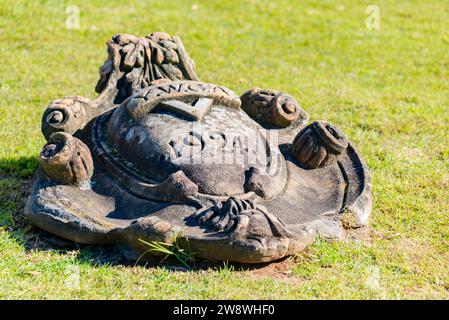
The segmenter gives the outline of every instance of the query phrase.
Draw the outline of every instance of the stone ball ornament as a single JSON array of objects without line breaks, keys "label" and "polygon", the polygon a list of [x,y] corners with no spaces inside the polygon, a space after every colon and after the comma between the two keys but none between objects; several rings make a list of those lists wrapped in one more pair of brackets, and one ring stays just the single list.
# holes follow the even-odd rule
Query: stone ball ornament
[{"label": "stone ball ornament", "polygon": [[39,166],[33,188],[25,209],[27,217],[38,227],[63,238],[86,244],[116,244],[129,259],[149,259],[152,253],[146,243],[159,240],[169,244],[177,239],[179,245],[193,252],[196,257],[208,260],[253,263],[267,262],[300,252],[319,236],[332,239],[342,238],[345,232],[342,222],[343,214],[352,215],[355,227],[366,226],[371,209],[371,176],[364,161],[351,143],[335,126],[325,121],[316,121],[309,124],[307,114],[293,96],[271,89],[242,90],[242,97],[222,85],[201,82],[196,74],[195,64],[186,51],[180,38],[157,32],[141,38],[125,34],[116,35],[108,43],[108,58],[100,68],[100,78],[95,89],[99,94],[93,101],[75,95],[51,102],[42,117],[42,132],[47,141],[39,156]]}]

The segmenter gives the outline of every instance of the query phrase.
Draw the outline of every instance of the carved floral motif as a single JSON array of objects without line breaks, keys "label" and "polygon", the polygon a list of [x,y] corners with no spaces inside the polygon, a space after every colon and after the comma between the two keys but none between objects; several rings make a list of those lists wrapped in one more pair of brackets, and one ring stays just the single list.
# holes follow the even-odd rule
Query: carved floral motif
[{"label": "carved floral motif", "polygon": [[109,57],[100,68],[100,78],[95,89],[99,94],[107,87],[108,80],[114,69],[124,73],[120,86],[122,96],[127,97],[143,88],[149,86],[152,82],[160,79],[179,80],[183,79],[198,80],[196,75],[194,62],[188,56],[179,37],[174,37],[162,32],[156,32],[142,38],[140,38],[127,34],[119,34],[115,36],[108,43],[109,51]]}]

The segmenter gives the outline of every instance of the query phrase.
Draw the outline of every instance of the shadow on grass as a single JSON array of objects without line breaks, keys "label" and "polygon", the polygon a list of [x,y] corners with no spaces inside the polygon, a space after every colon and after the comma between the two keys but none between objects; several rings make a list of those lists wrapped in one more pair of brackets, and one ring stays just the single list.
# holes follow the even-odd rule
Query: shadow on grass
[{"label": "shadow on grass", "polygon": [[115,265],[129,264],[114,246],[102,246],[82,245],[58,237],[50,234],[35,227],[25,218],[24,211],[26,200],[31,190],[33,182],[33,177],[38,165],[37,157],[24,157],[16,159],[0,159],[0,227],[8,233],[9,237],[13,239],[24,248],[26,252],[37,251],[56,251],[61,254],[65,254],[75,250],[79,251],[77,257],[80,262],[86,262],[96,265],[102,265],[106,264]]},{"label": "shadow on grass", "polygon": [[[34,174],[38,166],[37,157],[23,157],[16,159],[0,159],[0,227],[8,232],[9,236],[22,246],[27,252],[36,251],[56,251],[60,254],[66,254],[73,251],[77,251],[77,260],[82,263],[88,263],[92,265],[111,265],[136,266],[135,262],[126,259],[114,245],[83,245],[52,235],[33,226],[24,216],[25,203],[32,187]],[[270,263],[252,265],[236,264],[229,264],[207,261],[196,260],[192,263],[190,271],[213,270],[219,270],[224,267],[239,271],[260,269],[266,267]],[[163,259],[159,257],[152,257],[144,262],[140,262],[136,265],[152,268],[158,267],[174,271],[189,271],[175,259]]]}]

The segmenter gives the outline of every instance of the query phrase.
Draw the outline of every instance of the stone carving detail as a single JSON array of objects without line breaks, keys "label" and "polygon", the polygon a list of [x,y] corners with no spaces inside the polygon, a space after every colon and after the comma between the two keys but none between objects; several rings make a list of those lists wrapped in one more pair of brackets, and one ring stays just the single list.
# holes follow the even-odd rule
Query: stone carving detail
[{"label": "stone carving detail", "polygon": [[357,227],[366,224],[371,208],[371,178],[367,166],[349,141],[332,125],[324,121],[317,121],[304,127],[308,116],[293,97],[275,90],[253,88],[240,97],[224,86],[199,82],[194,65],[178,37],[158,32],[142,38],[124,34],[115,35],[108,43],[109,57],[100,69],[100,77],[96,89],[99,94],[94,100],[73,96],[53,101],[45,111],[42,120],[42,132],[47,140],[39,156],[40,168],[25,210],[28,218],[41,229],[80,243],[116,243],[128,258],[136,259],[149,249],[140,240],[171,242],[173,232],[180,232],[181,245],[189,246],[200,258],[247,263],[268,262],[299,252],[314,240],[316,234],[337,239],[342,233],[341,212],[349,211],[358,222]]},{"label": "stone carving detail", "polygon": [[299,132],[292,144],[291,150],[295,158],[303,164],[306,168],[311,169],[327,166],[335,163],[338,157],[348,146],[348,142],[345,136],[333,125],[325,121],[316,121]]},{"label": "stone carving detail", "polygon": [[90,179],[93,173],[93,162],[89,148],[80,140],[64,132],[58,132],[52,134],[48,139],[47,143],[43,148],[39,156],[39,161],[46,174],[53,180],[59,183],[70,185],[73,184],[80,184]]},{"label": "stone carving detail", "polygon": [[244,238],[248,236],[264,238],[276,236],[279,237],[287,237],[291,235],[283,222],[270,213],[265,207],[258,205],[251,199],[241,199],[237,197],[230,197],[224,202],[206,209],[200,210],[193,216],[201,225],[216,231],[233,232],[236,237]]},{"label": "stone carving detail", "polygon": [[87,99],[79,96],[72,96],[52,101],[45,111],[42,118],[42,127],[41,127],[43,135],[48,139],[53,132],[65,132],[69,134],[73,134],[80,129],[81,129],[86,125],[90,118],[92,110],[91,102]]},{"label": "stone carving detail", "polygon": [[[164,108],[187,115],[195,120],[201,119],[204,114],[208,111],[212,101],[216,104],[222,104],[237,109],[242,105],[237,95],[230,90],[222,86],[193,81],[174,81],[172,82],[165,82],[148,87],[132,97],[130,101],[127,105],[128,110],[135,119],[143,117],[159,104]],[[192,97],[196,107],[189,108],[183,101],[192,102]],[[210,102],[204,99],[197,101],[202,98],[208,98],[213,100]]]},{"label": "stone carving detail", "polygon": [[307,115],[294,98],[281,92],[274,90],[265,90],[258,88],[254,88],[245,92],[240,98],[242,102],[242,107],[245,112],[255,120],[259,121],[263,124],[269,124],[281,128],[287,127],[299,120],[305,121],[307,119]]},{"label": "stone carving detail", "polygon": [[174,37],[162,32],[155,32],[143,38],[139,38],[132,35],[124,34],[119,34],[115,36],[108,43],[108,47],[109,57],[100,69],[100,78],[95,89],[99,94],[106,89],[109,78],[115,68],[125,74],[124,75],[119,86],[121,99],[129,97],[132,93],[149,86],[153,82],[160,79],[177,80],[187,79],[190,80],[198,80],[195,70],[194,62],[188,56],[181,41],[178,37]]}]

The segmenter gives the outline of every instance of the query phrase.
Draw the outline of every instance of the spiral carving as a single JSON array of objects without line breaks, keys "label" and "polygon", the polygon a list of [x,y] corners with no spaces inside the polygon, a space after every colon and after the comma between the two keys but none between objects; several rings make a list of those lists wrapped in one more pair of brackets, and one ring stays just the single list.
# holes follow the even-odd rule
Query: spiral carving
[{"label": "spiral carving", "polygon": [[331,165],[337,161],[338,157],[348,146],[348,140],[335,126],[325,121],[316,121],[304,128],[299,132],[292,143],[291,150],[292,155],[308,169],[312,169]]},{"label": "spiral carving", "polygon": [[92,112],[92,107],[89,99],[78,96],[69,96],[62,99],[52,101],[45,111],[42,118],[42,123],[41,130],[47,141],[51,135],[56,132],[65,132],[69,134],[73,134],[78,130],[83,128],[87,124],[90,119],[90,116]]},{"label": "spiral carving", "polygon": [[43,148],[39,156],[39,161],[42,168],[47,175],[53,180],[59,183],[67,185],[73,185],[80,184],[90,179],[93,173],[93,167],[94,169],[92,158],[89,148],[80,140],[64,132],[56,132],[50,136],[47,143]]},{"label": "spiral carving", "polygon": [[265,90],[258,88],[253,88],[243,94],[240,98],[242,105],[242,109],[251,117],[255,120],[263,123],[273,125],[280,128],[284,128],[289,126],[299,119],[307,119],[307,115],[304,110],[300,107],[297,101],[291,96],[281,92],[271,89]]}]

